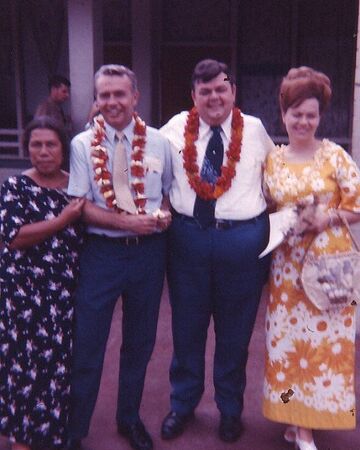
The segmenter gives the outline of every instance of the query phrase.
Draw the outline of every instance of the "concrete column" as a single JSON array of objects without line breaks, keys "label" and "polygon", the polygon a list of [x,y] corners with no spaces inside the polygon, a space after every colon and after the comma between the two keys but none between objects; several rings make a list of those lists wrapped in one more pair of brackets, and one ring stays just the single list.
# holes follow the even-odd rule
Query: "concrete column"
[{"label": "concrete column", "polygon": [[357,43],[356,60],[355,75],[354,98],[354,111],[353,116],[352,139],[352,155],[356,162],[360,165],[360,7],[359,9],[358,27],[357,34]]},{"label": "concrete column", "polygon": [[103,50],[104,46],[103,37],[103,18],[102,1],[93,0],[93,35],[94,57],[94,74],[98,70],[100,66],[104,64],[103,57]]},{"label": "concrete column", "polygon": [[102,29],[102,24],[101,3],[93,0],[68,0],[69,62],[70,79],[72,85],[71,92],[71,113],[74,126],[74,134],[82,131],[87,120],[88,113],[92,104],[94,91],[93,80],[93,76],[95,71],[102,62],[102,48],[103,44]]},{"label": "concrete column", "polygon": [[[357,163],[360,168],[360,7],[359,9],[358,23],[357,34],[357,44],[356,59],[355,76],[354,95],[354,99],[352,137],[352,156]],[[357,335],[360,336],[360,298],[359,300],[357,310]],[[353,228],[359,241],[360,239],[360,223],[357,223]]]},{"label": "concrete column", "polygon": [[152,44],[151,21],[152,16],[151,7],[151,1],[147,0],[132,0],[131,4],[132,14],[132,69],[136,74],[138,81],[138,87],[140,94],[140,101],[137,110],[142,118],[150,125],[152,117],[152,75]]}]

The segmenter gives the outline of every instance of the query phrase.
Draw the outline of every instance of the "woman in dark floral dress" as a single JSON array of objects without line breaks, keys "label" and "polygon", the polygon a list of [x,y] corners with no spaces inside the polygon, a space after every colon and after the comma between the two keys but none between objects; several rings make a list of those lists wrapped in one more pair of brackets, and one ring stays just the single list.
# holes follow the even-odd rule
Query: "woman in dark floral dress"
[{"label": "woman in dark floral dress", "polygon": [[4,246],[0,262],[0,414],[0,433],[9,437],[13,450],[46,449],[61,448],[65,445],[69,405],[70,366],[71,358],[73,310],[72,296],[75,288],[78,266],[78,253],[81,240],[81,226],[79,221],[84,203],[83,199],[72,200],[65,194],[69,175],[61,169],[67,144],[65,135],[51,119],[44,117],[32,121],[24,132],[24,147],[28,149],[33,167],[18,176],[10,177],[1,187],[0,210],[0,233]]}]

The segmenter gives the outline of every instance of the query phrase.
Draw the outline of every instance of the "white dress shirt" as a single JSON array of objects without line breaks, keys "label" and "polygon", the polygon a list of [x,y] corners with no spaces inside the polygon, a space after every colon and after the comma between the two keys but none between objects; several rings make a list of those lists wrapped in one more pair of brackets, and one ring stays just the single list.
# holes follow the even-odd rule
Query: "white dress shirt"
[{"label": "white dress shirt", "polygon": [[[217,200],[215,210],[215,218],[227,220],[244,220],[259,216],[266,208],[266,204],[262,190],[262,167],[268,153],[275,147],[259,119],[242,113],[244,124],[240,160],[236,165],[236,174],[232,181],[231,188]],[[174,177],[171,185],[170,198],[173,208],[179,213],[193,217],[193,212],[196,195],[195,191],[190,187],[186,173],[183,167],[184,131],[188,113],[184,111],[170,119],[159,131],[171,141],[171,154],[173,173]],[[201,168],[205,154],[207,145],[212,133],[210,126],[200,118],[199,133],[198,139],[195,143],[198,155],[197,165]],[[232,112],[221,125],[221,135],[224,146],[224,164],[228,163],[226,153],[231,137],[231,128]]]}]

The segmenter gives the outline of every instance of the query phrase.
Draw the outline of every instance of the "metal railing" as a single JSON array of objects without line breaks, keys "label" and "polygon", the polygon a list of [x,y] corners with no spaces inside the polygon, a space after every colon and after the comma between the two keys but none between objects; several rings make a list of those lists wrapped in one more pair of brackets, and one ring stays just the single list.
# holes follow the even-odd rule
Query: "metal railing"
[{"label": "metal railing", "polygon": [[[20,141],[20,137],[22,133],[22,130],[9,128],[0,128],[0,159],[23,159],[27,157],[24,153]],[[13,139],[10,138],[13,137]]]}]

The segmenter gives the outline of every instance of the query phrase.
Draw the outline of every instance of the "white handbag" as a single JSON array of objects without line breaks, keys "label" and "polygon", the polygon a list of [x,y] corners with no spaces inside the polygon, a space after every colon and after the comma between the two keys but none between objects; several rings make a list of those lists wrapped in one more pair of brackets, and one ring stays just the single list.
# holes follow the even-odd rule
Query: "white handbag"
[{"label": "white handbag", "polygon": [[346,218],[339,214],[338,215],[347,228],[352,239],[354,247],[351,251],[339,252],[332,254],[315,255],[313,251],[308,250],[304,258],[301,276],[302,286],[307,296],[316,307],[320,310],[336,310],[343,307],[360,302],[360,247],[351,230]]}]

